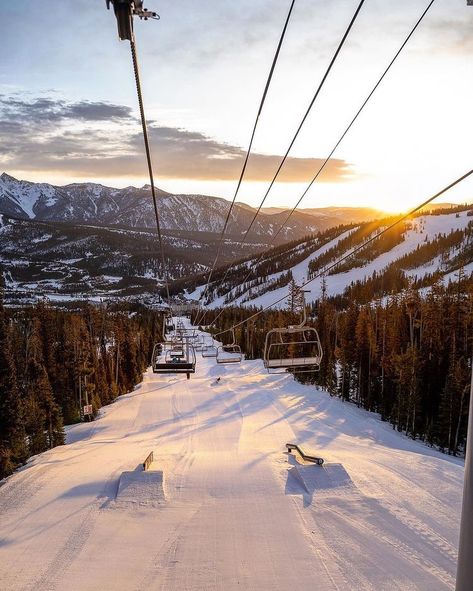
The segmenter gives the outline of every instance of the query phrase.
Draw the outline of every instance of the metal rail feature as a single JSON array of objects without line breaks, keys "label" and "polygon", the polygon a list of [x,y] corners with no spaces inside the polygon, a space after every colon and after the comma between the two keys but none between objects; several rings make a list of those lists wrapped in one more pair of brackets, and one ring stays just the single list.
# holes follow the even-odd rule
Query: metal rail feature
[{"label": "metal rail feature", "polygon": [[314,456],[305,454],[300,447],[296,444],[290,443],[286,443],[286,446],[288,453],[295,451],[301,456],[304,461],[312,462],[318,465],[323,465],[325,459],[318,457]]},{"label": "metal rail feature", "polygon": [[151,451],[143,463],[143,467],[144,471],[150,470],[149,469],[150,465],[153,463],[154,459],[154,455],[153,451]]}]

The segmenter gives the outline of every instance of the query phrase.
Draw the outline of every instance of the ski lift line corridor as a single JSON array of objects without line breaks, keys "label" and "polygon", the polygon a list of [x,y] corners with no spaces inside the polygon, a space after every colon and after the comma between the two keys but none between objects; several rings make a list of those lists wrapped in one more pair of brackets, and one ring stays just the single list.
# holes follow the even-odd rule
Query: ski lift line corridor
[{"label": "ski lift line corridor", "polygon": [[[354,248],[344,255],[326,266],[300,286],[301,289],[327,274],[346,260],[353,256],[357,253],[405,220],[411,217],[436,199],[464,181],[473,174],[473,169],[471,169],[439,191],[403,215],[358,246]],[[261,314],[279,303],[283,302],[288,297],[288,293],[278,299],[263,307],[248,317],[237,323],[227,329],[219,331],[213,336],[219,336],[229,332],[235,331],[235,329],[253,320]]]},{"label": "ski lift line corridor", "polygon": [[[433,5],[436,0],[430,0],[426,7],[402,43],[387,66],[370,91],[343,132],[326,157],[321,166],[319,166],[313,177],[307,185],[298,199],[278,228],[274,233],[269,244],[270,246],[274,245],[277,238],[285,227],[300,205],[312,187],[317,181],[330,161],[330,160],[374,95],[403,51]],[[264,250],[259,256],[254,264],[250,266],[242,284],[245,284],[252,275],[258,264],[264,258]],[[217,285],[216,292],[222,286],[230,270],[234,265],[227,267],[223,276]],[[224,306],[214,320],[215,323],[223,312]]]},{"label": "ski lift line corridor", "polygon": [[[400,591],[451,591],[454,585],[463,471],[462,460],[444,455],[402,435],[367,412],[293,380],[289,375],[268,375],[261,360],[218,366],[214,359],[198,359],[195,380],[187,381],[185,375],[158,375],[148,370],[141,385],[103,409],[97,421],[66,427],[67,443],[37,456],[0,486],[0,590],[61,589],[72,591],[90,591],[98,589],[157,591],[197,590],[326,591],[365,591],[393,589]],[[162,472],[161,487],[154,495],[152,483],[133,481],[134,494],[115,498],[122,473],[142,474],[141,462],[151,450],[155,453],[151,471]],[[324,466],[301,465],[297,456],[286,455],[286,442],[299,443],[305,452],[325,458]]]},{"label": "ski lift line corridor", "polygon": [[[245,232],[240,242],[240,245],[244,244],[259,214],[290,153],[305,123],[315,104],[320,93],[323,88],[336,61],[358,17],[365,0],[360,1],[324,73],[306,110],[285,153],[280,162],[276,171]],[[287,25],[293,6],[292,4],[278,48],[268,81],[268,87]],[[217,259],[216,259],[208,278],[206,286],[201,295],[200,300],[204,298],[207,292]],[[233,264],[230,264],[227,268],[223,278],[219,283],[222,284]],[[207,311],[204,309],[203,315],[199,318],[199,323],[202,323]],[[246,161],[241,175],[243,176],[246,166]],[[239,188],[242,176],[237,187]],[[256,123],[254,130],[256,130]]]}]

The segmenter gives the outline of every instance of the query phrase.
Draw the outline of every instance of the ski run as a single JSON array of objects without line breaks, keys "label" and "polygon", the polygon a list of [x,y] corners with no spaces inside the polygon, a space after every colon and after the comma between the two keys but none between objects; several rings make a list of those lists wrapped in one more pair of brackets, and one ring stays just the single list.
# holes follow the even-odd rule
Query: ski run
[{"label": "ski run", "polygon": [[[279,590],[283,591],[412,590],[437,591],[454,589],[464,463],[399,434],[376,416],[314,388],[297,384],[289,374],[268,375],[259,360],[224,366],[198,355],[197,371],[189,381],[185,376],[156,376],[149,369],[141,385],[105,409],[96,421],[67,428],[67,444],[35,457],[0,486],[0,587],[1,591],[106,590],[146,591],[151,590]],[[326,460],[322,467],[307,463],[286,452],[285,444],[291,442]],[[143,472],[142,463],[152,450],[155,456],[149,471]]]}]

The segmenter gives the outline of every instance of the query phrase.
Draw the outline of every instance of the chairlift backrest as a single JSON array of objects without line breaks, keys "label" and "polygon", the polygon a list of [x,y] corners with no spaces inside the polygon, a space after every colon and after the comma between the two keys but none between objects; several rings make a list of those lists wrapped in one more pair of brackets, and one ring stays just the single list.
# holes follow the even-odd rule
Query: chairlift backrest
[{"label": "chairlift backrest", "polygon": [[234,330],[232,330],[232,341],[230,344],[219,346],[217,349],[216,359],[217,363],[221,364],[230,363],[239,363],[243,360],[243,356],[240,345],[236,344],[236,339]]},{"label": "chairlift backrest", "polygon": [[266,336],[263,358],[264,366],[270,371],[276,372],[280,370],[292,369],[296,372],[309,372],[319,370],[323,354],[321,343],[317,330],[312,327],[298,325],[281,328],[271,329]]},{"label": "chairlift backrest", "polygon": [[243,355],[240,346],[235,344],[236,345],[223,345],[217,348],[216,360],[218,364],[233,363],[240,363],[243,359]]}]

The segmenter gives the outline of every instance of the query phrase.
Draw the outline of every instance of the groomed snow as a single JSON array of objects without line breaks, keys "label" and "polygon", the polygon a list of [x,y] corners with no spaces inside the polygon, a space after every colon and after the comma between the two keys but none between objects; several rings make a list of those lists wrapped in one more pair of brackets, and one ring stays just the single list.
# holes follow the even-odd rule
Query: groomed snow
[{"label": "groomed snow", "polygon": [[[68,427],[67,444],[36,457],[0,487],[0,589],[8,590],[207,590],[306,590],[315,591],[452,590],[454,583],[463,471],[462,461],[439,453],[396,432],[377,417],[315,389],[295,383],[290,375],[267,375],[260,361],[245,361],[240,365],[218,366],[214,359],[198,357],[197,373],[188,381],[182,376],[157,376],[148,371],[141,385],[105,409],[97,421]],[[284,452],[286,442],[297,442],[308,452],[324,456],[325,467],[303,465]],[[140,478],[141,463],[153,449],[155,476]]]}]

